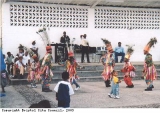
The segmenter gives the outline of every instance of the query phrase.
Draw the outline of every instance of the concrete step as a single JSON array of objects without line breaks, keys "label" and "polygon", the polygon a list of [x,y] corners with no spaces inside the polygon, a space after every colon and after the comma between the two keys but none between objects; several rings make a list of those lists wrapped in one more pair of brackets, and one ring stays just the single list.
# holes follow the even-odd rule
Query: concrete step
[{"label": "concrete step", "polygon": [[[77,69],[77,74],[79,75],[80,79],[79,81],[96,81],[103,80],[102,77],[103,67],[101,63],[83,63],[79,65],[86,67],[83,69]],[[60,65],[55,65],[54,72],[53,70],[54,75],[52,80],[53,84],[55,81],[56,83],[60,80],[61,80],[62,77],[61,76],[62,72],[65,71],[65,67],[59,66]],[[137,76],[133,79],[137,79],[137,80],[141,79],[142,71],[143,67],[143,63],[133,63],[133,64],[136,68],[136,74]],[[27,80],[28,73],[25,73],[23,78],[25,79],[11,79],[11,84],[29,84]],[[118,76],[122,79],[124,74],[120,72],[121,68],[123,67],[123,63],[116,63],[115,70],[119,71],[118,72]],[[155,64],[157,70],[157,74],[160,75],[160,63],[156,63],[158,64]]]},{"label": "concrete step", "polygon": [[[93,71],[98,70],[103,70],[104,66],[103,65],[99,63],[94,64],[92,63],[87,64],[89,65],[85,64],[81,64],[81,66],[84,66],[84,69],[77,69],[77,71],[81,71],[86,70],[90,71],[93,70]],[[54,66],[54,70],[58,71],[62,70],[61,71],[65,70],[65,67],[56,65]],[[116,70],[121,70],[123,67],[123,63],[119,63],[121,64],[116,64],[114,68]],[[134,66],[136,69],[137,71],[137,69],[142,70],[143,68],[143,64],[135,64]],[[160,69],[160,64],[155,64],[156,69]]]},{"label": "concrete step", "polygon": [[[101,75],[103,71],[104,70],[87,71],[89,70],[85,71],[87,70],[80,70],[82,71],[77,71],[78,76],[81,77],[90,77],[101,76]],[[56,79],[61,79],[61,76],[63,75],[61,75],[64,70],[62,71],[53,71],[54,76],[52,77]],[[137,76],[141,76],[142,74],[142,70],[139,70],[139,69],[135,72]],[[119,71],[121,70],[116,70],[118,71],[118,76],[122,76],[125,74]],[[27,79],[28,73],[25,73],[23,77],[25,79]],[[160,75],[160,69],[157,69],[157,74]]]},{"label": "concrete step", "polygon": [[[99,70],[97,71],[77,71],[77,74],[81,77],[88,77],[101,76],[101,75],[103,71],[104,70]],[[61,78],[62,71],[55,71],[53,72],[54,74],[54,78]],[[136,75],[141,76],[142,74],[142,70],[138,70],[134,73],[136,73]],[[123,76],[125,74],[119,71],[121,70],[116,70],[118,71],[118,75],[121,76]],[[157,74],[160,75],[160,69],[157,69]]]},{"label": "concrete step", "polygon": [[[99,81],[103,81],[103,80],[102,76],[97,76],[85,77],[81,77],[80,75],[80,80],[79,78],[78,82],[90,82]],[[11,79],[11,83],[9,84],[14,85],[20,85],[31,84],[26,80],[28,79]],[[53,77],[51,83],[57,83],[57,82],[62,80],[62,78],[58,77],[60,78],[57,78]],[[137,76],[131,79],[135,80],[141,80],[141,76]],[[123,79],[123,76],[119,76],[119,79]],[[159,76],[158,74],[157,79],[160,80],[160,75]],[[37,82],[37,84],[40,84],[42,82]]]}]

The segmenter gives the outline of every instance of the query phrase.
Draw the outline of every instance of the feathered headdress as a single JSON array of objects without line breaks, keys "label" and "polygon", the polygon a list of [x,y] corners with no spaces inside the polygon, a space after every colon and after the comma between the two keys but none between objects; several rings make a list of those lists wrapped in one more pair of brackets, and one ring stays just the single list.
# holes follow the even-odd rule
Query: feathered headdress
[{"label": "feathered headdress", "polygon": [[101,39],[104,43],[105,44],[107,49],[109,52],[113,52],[113,48],[112,47],[111,42],[105,39],[101,38]]},{"label": "feathered headdress", "polygon": [[131,55],[134,51],[134,49],[132,47],[136,45],[131,46],[129,45],[125,45],[129,48],[127,48],[127,52],[125,56],[126,59],[129,59]]},{"label": "feathered headdress", "polygon": [[46,28],[42,28],[44,29],[39,29],[38,32],[35,33],[39,34],[45,46],[45,47],[51,44],[50,41],[50,40],[47,33]]},{"label": "feathered headdress", "polygon": [[104,43],[105,44],[110,44],[111,42],[105,39],[101,38],[101,39]]},{"label": "feathered headdress", "polygon": [[154,37],[153,39],[152,37],[145,47],[144,50],[149,52],[149,51],[152,46],[153,48],[156,43],[157,43],[157,39]]}]

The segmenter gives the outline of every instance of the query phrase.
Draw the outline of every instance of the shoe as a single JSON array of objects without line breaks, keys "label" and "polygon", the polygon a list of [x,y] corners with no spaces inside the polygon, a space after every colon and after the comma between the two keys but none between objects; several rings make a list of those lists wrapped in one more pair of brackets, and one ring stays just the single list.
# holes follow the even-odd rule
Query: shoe
[{"label": "shoe", "polygon": [[153,84],[151,87],[152,88],[154,88]]},{"label": "shoe", "polygon": [[115,96],[114,100],[115,99],[119,99],[120,97],[119,96]]},{"label": "shoe", "polygon": [[32,87],[37,88],[37,86],[35,85]]},{"label": "shoe", "polygon": [[92,62],[88,62],[86,63],[90,63]]},{"label": "shoe", "polygon": [[81,87],[76,87],[75,90],[79,90],[80,88]]},{"label": "shoe", "polygon": [[5,93],[5,90],[3,90],[2,93]]},{"label": "shoe", "polygon": [[111,98],[115,97],[111,94],[109,93],[108,93],[108,96]]},{"label": "shoe", "polygon": [[146,89],[144,90],[146,91],[152,91],[152,88],[148,88]]},{"label": "shoe", "polygon": [[135,86],[133,85],[129,85],[131,86],[126,86],[126,88],[133,88]]},{"label": "shoe", "polygon": [[16,79],[17,78],[16,74],[15,77],[13,74],[13,79]]},{"label": "shoe", "polygon": [[43,89],[42,92],[52,92],[52,90],[51,90],[47,88],[48,89]]},{"label": "shoe", "polygon": [[111,87],[111,85],[106,85],[106,87]]}]

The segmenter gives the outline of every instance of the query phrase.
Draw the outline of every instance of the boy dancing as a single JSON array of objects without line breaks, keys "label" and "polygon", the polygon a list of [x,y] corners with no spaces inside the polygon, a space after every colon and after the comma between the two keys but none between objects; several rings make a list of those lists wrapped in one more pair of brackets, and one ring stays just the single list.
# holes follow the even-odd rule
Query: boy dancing
[{"label": "boy dancing", "polygon": [[157,76],[157,72],[152,59],[152,56],[149,52],[150,48],[155,46],[153,45],[157,43],[157,39],[155,38],[151,38],[149,42],[147,44],[144,49],[144,55],[146,55],[144,65],[143,73],[143,77],[147,85],[147,89],[146,87],[145,91],[152,91],[152,88],[154,88],[153,83],[153,82],[156,78]]}]

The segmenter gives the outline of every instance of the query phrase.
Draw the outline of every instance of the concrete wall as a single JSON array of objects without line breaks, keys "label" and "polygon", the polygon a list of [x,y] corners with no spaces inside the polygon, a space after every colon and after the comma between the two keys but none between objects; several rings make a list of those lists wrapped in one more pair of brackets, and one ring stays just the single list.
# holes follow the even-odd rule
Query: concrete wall
[{"label": "concrete wall", "polygon": [[[53,27],[47,28],[47,30],[50,40],[55,43],[59,43],[60,38],[64,32],[62,31],[66,31],[68,36],[72,39],[72,38],[76,38],[75,44],[80,44],[80,35],[83,34],[87,34],[87,38],[90,44],[90,46],[104,46],[103,41],[102,43],[101,38],[105,38],[111,41],[112,42],[112,46],[115,47],[119,44],[116,44],[120,41],[122,42],[122,46],[126,49],[126,44],[135,44],[134,48],[135,50],[130,60],[133,61],[144,61],[145,57],[143,53],[143,49],[151,37],[157,37],[158,42],[160,37],[159,29],[135,29],[131,30],[125,29],[98,29],[94,28],[94,9],[92,8],[88,8],[88,28],[67,28]],[[45,47],[39,35],[36,34],[36,31],[38,31],[40,27],[17,26],[11,26],[10,23],[10,12],[9,7],[10,9],[10,3],[4,3],[2,9],[3,14],[2,15],[2,39],[3,37],[2,43],[3,53],[6,53],[5,54],[9,51],[11,51],[15,56],[18,52],[18,48],[19,44],[22,44],[28,47],[30,47],[32,40],[36,40],[39,51],[41,58],[45,53]],[[156,43],[155,48],[152,48],[150,52],[153,56],[153,60],[156,61],[160,61],[160,54],[159,50],[160,46],[160,43]],[[45,5],[47,4],[35,4],[37,5]],[[26,4],[24,3],[18,3],[21,4]],[[49,6],[54,6],[52,5],[47,5]],[[74,7],[72,6],[67,6],[70,7]],[[53,53],[54,55],[54,51],[53,49]],[[59,6],[62,7],[64,6]],[[118,8],[121,9],[123,8]]]}]

